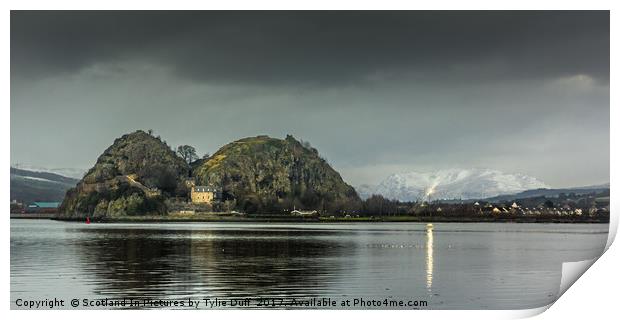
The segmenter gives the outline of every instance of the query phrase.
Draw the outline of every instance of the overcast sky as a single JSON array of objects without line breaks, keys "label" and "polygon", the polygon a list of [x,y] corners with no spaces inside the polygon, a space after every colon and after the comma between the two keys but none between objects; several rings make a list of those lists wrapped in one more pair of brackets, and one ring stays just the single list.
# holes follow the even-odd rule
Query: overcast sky
[{"label": "overcast sky", "polygon": [[11,12],[11,162],[50,168],[89,168],[117,136],[140,129],[152,129],[171,145],[191,144],[201,153],[214,153],[221,145],[240,138],[262,134],[283,138],[288,133],[310,142],[350,184],[376,184],[391,173],[452,168],[489,168],[531,175],[556,188],[609,182],[609,12],[320,12]]}]

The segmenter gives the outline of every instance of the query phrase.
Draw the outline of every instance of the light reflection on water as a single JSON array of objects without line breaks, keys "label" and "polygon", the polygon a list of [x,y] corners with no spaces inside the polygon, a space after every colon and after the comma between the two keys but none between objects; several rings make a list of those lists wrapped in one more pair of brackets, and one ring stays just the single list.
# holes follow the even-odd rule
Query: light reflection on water
[{"label": "light reflection on water", "polygon": [[201,299],[206,296],[239,298],[250,297],[333,297],[410,298],[428,301],[430,308],[447,309],[493,308],[498,309],[539,307],[553,301],[559,290],[561,262],[591,259],[600,254],[606,241],[608,225],[496,224],[435,224],[431,230],[419,223],[345,224],[253,224],[231,223],[127,224],[87,224],[49,221],[11,220],[11,299],[60,297],[69,298],[132,298],[177,299],[190,297]]},{"label": "light reflection on water", "polygon": [[427,225],[426,238],[426,287],[430,293],[432,289],[433,273],[433,229],[432,225]]}]

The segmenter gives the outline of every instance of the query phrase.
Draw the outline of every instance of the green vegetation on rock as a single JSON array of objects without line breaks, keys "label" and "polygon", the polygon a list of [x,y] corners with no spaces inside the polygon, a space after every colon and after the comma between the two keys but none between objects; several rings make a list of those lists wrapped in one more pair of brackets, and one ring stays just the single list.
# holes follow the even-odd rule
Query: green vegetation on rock
[{"label": "green vegetation on rock", "polygon": [[[167,212],[164,202],[165,198],[176,194],[178,189],[182,188],[184,181],[189,173],[189,166],[161,140],[143,131],[139,130],[116,139],[112,145],[99,157],[94,167],[90,169],[76,187],[68,191],[61,206],[61,214],[68,216],[82,216],[86,215],[101,216],[153,214],[163,214]],[[149,190],[153,190],[153,194],[149,194]]]},{"label": "green vegetation on rock", "polygon": [[[356,210],[360,205],[360,200],[354,189],[343,181],[340,175],[307,143],[303,143],[290,136],[283,140],[262,136],[242,139],[228,144],[211,156],[193,161],[193,157],[183,158],[173,151],[166,143],[144,131],[137,131],[117,139],[98,159],[96,163],[76,186],[67,192],[60,209],[62,217],[110,217],[166,214],[177,207],[182,208],[188,192],[187,179],[194,178],[196,185],[212,186],[222,190],[224,202],[207,205],[215,211],[239,210],[249,213],[282,213],[294,209],[318,210],[322,212],[337,212],[347,210]],[[197,207],[201,204],[191,204]]]},{"label": "green vegetation on rock", "polygon": [[360,200],[354,189],[343,181],[340,175],[307,143],[301,143],[288,134],[285,140],[261,136],[242,139],[225,145],[194,170],[194,174],[197,184],[210,185],[222,188],[225,199],[233,199],[236,203],[236,207],[249,213],[260,212],[278,212],[294,208],[332,212],[344,210],[354,210],[359,206]]}]

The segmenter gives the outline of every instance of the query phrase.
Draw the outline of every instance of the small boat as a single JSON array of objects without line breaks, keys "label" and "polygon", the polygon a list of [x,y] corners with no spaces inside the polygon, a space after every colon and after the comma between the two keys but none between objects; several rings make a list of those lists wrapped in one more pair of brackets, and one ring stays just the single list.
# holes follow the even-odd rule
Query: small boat
[{"label": "small boat", "polygon": [[426,226],[427,231],[428,230],[432,230],[433,229],[433,225],[432,223],[428,223]]}]

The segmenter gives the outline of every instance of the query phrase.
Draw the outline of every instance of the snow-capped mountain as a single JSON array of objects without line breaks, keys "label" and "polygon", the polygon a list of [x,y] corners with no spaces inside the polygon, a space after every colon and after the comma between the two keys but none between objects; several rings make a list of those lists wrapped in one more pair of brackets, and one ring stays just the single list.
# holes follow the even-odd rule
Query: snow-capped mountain
[{"label": "snow-capped mountain", "polygon": [[390,175],[377,186],[373,188],[367,185],[359,187],[358,192],[363,199],[373,194],[378,194],[390,199],[406,201],[445,199],[481,199],[504,194],[515,193],[531,189],[548,188],[549,186],[533,177],[520,174],[512,174],[490,169],[447,169],[431,172],[410,172]]}]

